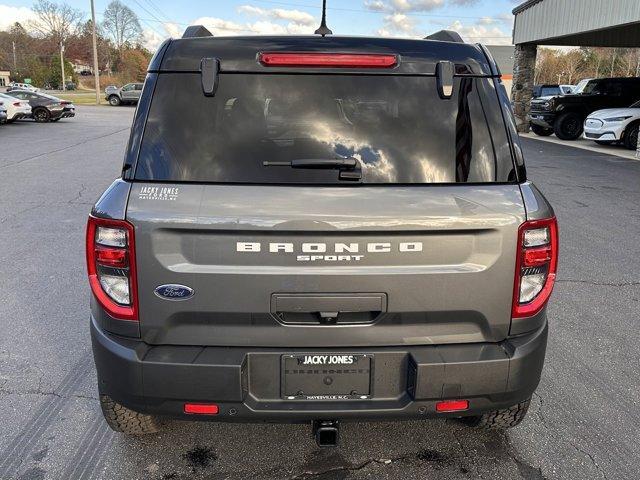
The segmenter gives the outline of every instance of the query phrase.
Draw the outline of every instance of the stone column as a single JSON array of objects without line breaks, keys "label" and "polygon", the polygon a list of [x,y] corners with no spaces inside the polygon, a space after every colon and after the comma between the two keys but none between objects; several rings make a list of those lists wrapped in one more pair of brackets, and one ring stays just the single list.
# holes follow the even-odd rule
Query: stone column
[{"label": "stone column", "polygon": [[515,46],[514,68],[511,98],[515,115],[517,128],[519,132],[525,133],[529,131],[529,124],[526,118],[529,111],[530,102],[533,94],[534,78],[537,48],[536,44],[521,44]]}]

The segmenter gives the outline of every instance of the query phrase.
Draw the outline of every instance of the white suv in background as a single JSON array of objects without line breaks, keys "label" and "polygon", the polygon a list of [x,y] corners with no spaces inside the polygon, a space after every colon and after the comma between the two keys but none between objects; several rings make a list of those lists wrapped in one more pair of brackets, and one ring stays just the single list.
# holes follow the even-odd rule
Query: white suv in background
[{"label": "white suv in background", "polygon": [[16,120],[31,117],[32,111],[31,107],[28,101],[21,100],[15,97],[0,93],[0,102],[2,102],[7,111],[6,123],[12,123]]},{"label": "white suv in background", "polygon": [[590,114],[586,119],[584,125],[584,138],[594,141],[599,144],[604,145],[621,142],[627,148],[633,150],[637,149],[638,139],[638,133],[640,125],[640,100],[627,108],[618,108],[598,110]]}]

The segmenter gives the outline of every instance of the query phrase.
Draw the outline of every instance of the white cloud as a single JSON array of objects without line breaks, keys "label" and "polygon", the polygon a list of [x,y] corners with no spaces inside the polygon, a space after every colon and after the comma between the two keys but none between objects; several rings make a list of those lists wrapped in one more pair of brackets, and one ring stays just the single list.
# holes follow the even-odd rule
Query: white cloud
[{"label": "white cloud", "polygon": [[27,21],[34,18],[34,15],[31,9],[26,7],[16,7],[0,4],[0,30],[8,30],[15,22],[19,22],[24,25]]},{"label": "white cloud", "polygon": [[385,11],[394,13],[421,12],[429,11],[445,6],[445,0],[365,0],[364,4],[365,8],[374,11]]},{"label": "white cloud", "polygon": [[316,19],[309,13],[293,9],[294,10],[275,8],[277,9],[266,9],[250,5],[243,5],[237,8],[239,13],[273,19],[274,20],[285,20],[304,25],[312,25],[316,24]]},{"label": "white cloud", "polygon": [[506,32],[495,26],[491,27],[482,23],[482,20],[474,24],[468,25],[463,25],[460,21],[456,20],[451,25],[447,27],[447,29],[456,31],[462,36],[464,40],[470,43],[481,43],[493,45],[511,45],[511,36]]},{"label": "white cloud", "polygon": [[416,21],[404,14],[398,13],[394,13],[384,17],[383,22],[383,27],[377,31],[378,35],[387,37],[390,36],[416,36]]},{"label": "white cloud", "polygon": [[163,36],[154,30],[148,28],[144,28],[142,34],[142,45],[148,49],[149,51],[154,52],[165,39],[169,37],[169,35]]},{"label": "white cloud", "polygon": [[185,28],[175,23],[170,23],[168,22],[163,24],[163,26],[165,30],[170,37],[176,38],[180,38]]},{"label": "white cloud", "polygon": [[202,25],[211,31],[214,36],[261,35],[307,34],[312,33],[309,26],[294,22],[290,22],[286,24],[277,23],[266,20],[261,20],[251,23],[238,23],[214,17],[200,17],[192,22],[191,24]]}]

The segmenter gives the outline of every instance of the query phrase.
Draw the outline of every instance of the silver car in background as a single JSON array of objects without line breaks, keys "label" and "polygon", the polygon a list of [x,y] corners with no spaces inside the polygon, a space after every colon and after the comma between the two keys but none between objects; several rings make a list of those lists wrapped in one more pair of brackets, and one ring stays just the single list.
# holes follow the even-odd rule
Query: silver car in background
[{"label": "silver car in background", "polygon": [[120,88],[113,85],[107,86],[105,89],[105,98],[111,106],[118,106],[122,104],[137,104],[140,98],[142,91],[143,83],[129,83]]}]

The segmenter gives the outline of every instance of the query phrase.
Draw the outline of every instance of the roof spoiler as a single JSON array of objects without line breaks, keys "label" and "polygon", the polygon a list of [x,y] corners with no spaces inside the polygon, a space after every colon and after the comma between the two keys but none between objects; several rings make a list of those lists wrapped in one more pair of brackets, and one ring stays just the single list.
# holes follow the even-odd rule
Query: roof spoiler
[{"label": "roof spoiler", "polygon": [[207,28],[201,25],[191,25],[186,28],[181,38],[184,38],[209,37],[214,36]]},{"label": "roof spoiler", "polygon": [[457,32],[450,30],[441,30],[434,33],[424,38],[426,40],[433,40],[453,42],[460,43],[465,43],[461,36]]}]

